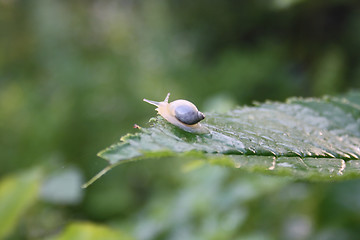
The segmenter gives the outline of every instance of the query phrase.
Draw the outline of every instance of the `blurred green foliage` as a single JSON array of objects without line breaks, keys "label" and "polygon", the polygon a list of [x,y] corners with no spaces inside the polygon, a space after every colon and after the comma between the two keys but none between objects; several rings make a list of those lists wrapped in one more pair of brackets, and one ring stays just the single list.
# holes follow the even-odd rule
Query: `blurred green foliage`
[{"label": "blurred green foliage", "polygon": [[81,222],[75,222],[77,223],[73,223],[67,227],[63,233],[52,239],[55,240],[74,240],[72,239],[81,240],[96,240],[100,239],[107,240],[129,240],[133,239],[129,237],[122,233],[118,231],[111,230],[105,226],[97,225],[91,223]]},{"label": "blurred green foliage", "polygon": [[4,238],[13,230],[23,213],[27,208],[35,202],[37,197],[40,186],[41,181],[40,180],[42,175],[39,169],[32,169],[25,173],[12,176],[9,176],[1,181],[0,186],[0,238]]},{"label": "blurred green foliage", "polygon": [[[131,130],[134,123],[144,125],[155,112],[140,100],[145,97],[152,99],[162,99],[170,91],[173,99],[182,98],[191,100],[200,107],[221,109],[221,100],[225,99],[225,105],[246,104],[267,99],[282,100],[289,96],[313,96],[336,93],[360,86],[360,3],[356,0],[330,0],[326,1],[292,0],[218,1],[112,1],[0,0],[0,176],[36,166],[43,166],[45,176],[61,170],[77,167],[80,180],[83,175],[87,180],[106,164],[96,157],[97,152]],[[333,184],[287,183],[266,192],[269,179],[259,180],[259,190],[250,187],[241,188],[241,184],[258,176],[254,175],[239,176],[230,170],[217,167],[188,173],[200,178],[194,182],[188,182],[189,176],[178,170],[182,165],[179,160],[170,159],[129,164],[116,169],[78,196],[83,196],[78,201],[57,203],[41,197],[26,210],[9,239],[36,239],[51,237],[74,220],[83,220],[101,222],[141,239],[182,239],[183,233],[190,239],[225,239],[229,236],[241,236],[250,239],[304,239],[314,236],[320,239],[350,239],[357,234],[360,218],[358,181]],[[176,215],[163,215],[162,211],[172,206],[180,211],[187,206],[172,204],[175,195],[194,210],[181,219]],[[231,188],[240,196],[260,191],[244,203],[223,192]],[[213,189],[204,202],[195,201],[203,189]],[[225,180],[206,181],[218,171],[223,172]],[[223,218],[236,225],[228,228],[220,225]],[[178,228],[177,221],[192,223],[182,228]],[[226,198],[235,203],[227,206]],[[210,205],[205,205],[206,200],[212,201]],[[157,223],[148,226],[147,221]],[[201,187],[195,190],[197,182]]]}]

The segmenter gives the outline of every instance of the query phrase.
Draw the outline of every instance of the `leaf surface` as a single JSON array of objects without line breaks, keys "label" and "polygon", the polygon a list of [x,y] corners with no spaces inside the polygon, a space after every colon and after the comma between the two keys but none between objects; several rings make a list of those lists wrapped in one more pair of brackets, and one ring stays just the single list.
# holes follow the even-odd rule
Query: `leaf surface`
[{"label": "leaf surface", "polygon": [[320,99],[310,98],[290,98],[285,103],[275,102],[268,102],[251,107],[240,107],[224,114],[206,113],[206,119],[201,123],[210,130],[209,134],[198,135],[185,132],[167,122],[159,116],[151,121],[151,128],[140,128],[140,132],[122,137],[120,142],[113,145],[98,154],[109,162],[109,167],[100,172],[90,183],[113,167],[123,162],[154,157],[174,156],[191,157],[199,159],[209,160],[215,164],[223,164],[246,170],[284,175],[304,179],[321,180],[355,178],[360,176],[360,108],[360,92],[351,92],[345,95],[336,97],[324,97]]}]

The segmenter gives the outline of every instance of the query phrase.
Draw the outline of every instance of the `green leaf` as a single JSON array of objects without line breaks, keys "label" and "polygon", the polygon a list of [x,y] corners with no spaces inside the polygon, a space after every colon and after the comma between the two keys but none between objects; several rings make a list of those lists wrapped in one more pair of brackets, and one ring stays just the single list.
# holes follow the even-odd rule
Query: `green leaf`
[{"label": "green leaf", "polygon": [[16,226],[20,218],[28,208],[30,206],[36,201],[41,183],[42,173],[39,169],[35,169],[19,174],[9,176],[3,179],[0,183],[0,239],[2,239],[8,235]]},{"label": "green leaf", "polygon": [[210,130],[209,134],[198,135],[185,132],[159,117],[152,121],[152,126],[148,128],[140,128],[141,132],[136,134],[129,134],[121,138],[121,141],[100,152],[98,155],[109,162],[109,166],[87,183],[90,184],[113,167],[126,161],[157,157],[171,156],[176,157],[190,157],[209,160],[214,164],[230,165],[241,169],[295,177],[304,179],[321,180],[355,178],[360,176],[360,112],[360,92],[352,92],[343,96],[335,97],[325,97],[321,99],[309,98],[290,98],[285,103],[273,102],[268,102],[251,107],[244,107],[238,108],[224,114],[206,113],[206,119],[201,123]]},{"label": "green leaf", "polygon": [[77,222],[69,225],[60,235],[52,239],[55,240],[74,240],[72,239],[81,240],[96,240],[100,239],[105,240],[128,240],[132,239],[121,232],[108,227],[92,223],[86,222]]}]

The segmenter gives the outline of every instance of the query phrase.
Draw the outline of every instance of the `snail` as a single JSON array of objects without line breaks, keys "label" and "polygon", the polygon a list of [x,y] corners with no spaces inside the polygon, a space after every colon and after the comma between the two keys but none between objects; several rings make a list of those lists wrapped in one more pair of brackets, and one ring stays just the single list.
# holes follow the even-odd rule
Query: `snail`
[{"label": "snail", "polygon": [[204,114],[198,110],[194,104],[186,100],[182,100],[182,99],[174,101],[170,103],[168,102],[170,93],[168,93],[164,101],[160,102],[153,101],[145,99],[142,100],[158,107],[156,109],[159,114],[169,122],[174,125],[188,132],[200,134],[207,133],[209,132],[207,128],[203,127],[199,122],[205,118]]}]

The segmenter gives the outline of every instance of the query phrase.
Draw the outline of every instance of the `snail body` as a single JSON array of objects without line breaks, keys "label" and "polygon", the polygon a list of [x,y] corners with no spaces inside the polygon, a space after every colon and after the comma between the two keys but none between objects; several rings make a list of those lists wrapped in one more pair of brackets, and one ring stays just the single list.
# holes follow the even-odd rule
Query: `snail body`
[{"label": "snail body", "polygon": [[153,101],[145,99],[142,100],[153,105],[157,106],[156,110],[161,116],[169,122],[178,127],[188,132],[201,134],[204,133],[208,133],[208,130],[199,123],[199,122],[205,118],[204,114],[198,110],[194,104],[186,100],[182,100],[182,99],[174,101],[170,103],[168,102],[170,93],[168,93],[164,101],[160,102]]}]

